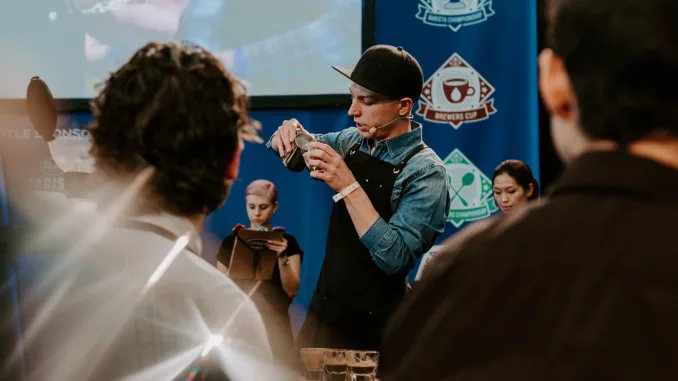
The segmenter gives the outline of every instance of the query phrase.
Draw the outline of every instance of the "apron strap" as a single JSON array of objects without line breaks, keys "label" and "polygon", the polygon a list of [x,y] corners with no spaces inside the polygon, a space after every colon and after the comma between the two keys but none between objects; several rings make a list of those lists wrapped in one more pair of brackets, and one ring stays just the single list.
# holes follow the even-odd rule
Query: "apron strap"
[{"label": "apron strap", "polygon": [[407,155],[400,163],[396,165],[394,169],[394,173],[399,173],[406,165],[409,160],[417,154],[426,148],[428,147],[422,142]]},{"label": "apron strap", "polygon": [[[422,151],[428,147],[422,142],[419,146],[413,149],[399,164],[395,166],[393,170],[395,174],[399,174],[401,171],[406,165],[409,160],[417,154]],[[395,203],[399,204],[400,200],[400,196]],[[405,185],[409,184],[406,181]]]},{"label": "apron strap", "polygon": [[362,145],[362,142],[363,141],[359,142],[350,147],[349,152],[348,150],[348,155],[352,155],[356,152],[359,151]]},{"label": "apron strap", "polygon": [[[395,166],[400,170],[405,167],[408,161],[417,154],[428,147],[422,142],[415,148],[399,163]],[[351,155],[360,150],[363,142],[359,142],[351,146],[347,155]]]}]

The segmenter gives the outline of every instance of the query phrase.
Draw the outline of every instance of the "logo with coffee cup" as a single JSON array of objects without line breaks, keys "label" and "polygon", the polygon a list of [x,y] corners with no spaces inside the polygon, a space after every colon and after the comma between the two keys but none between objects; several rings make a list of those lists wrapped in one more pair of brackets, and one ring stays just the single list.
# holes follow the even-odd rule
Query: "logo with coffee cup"
[{"label": "logo with coffee cup", "polygon": [[424,84],[417,114],[432,122],[439,123],[448,123],[457,130],[464,123],[483,121],[497,111],[493,104],[494,100],[490,98],[495,91],[494,87],[459,55],[455,52]]},{"label": "logo with coffee cup", "polygon": [[482,219],[488,217],[498,210],[493,198],[492,181],[482,172],[458,149],[454,149],[444,160],[446,170],[451,192],[451,201],[447,221],[451,222],[458,229],[463,223]]},{"label": "logo with coffee cup", "polygon": [[416,18],[422,20],[425,24],[440,27],[448,27],[454,32],[458,31],[461,27],[485,22],[492,15],[496,14],[492,8],[492,0],[420,0],[418,7],[418,11]]}]

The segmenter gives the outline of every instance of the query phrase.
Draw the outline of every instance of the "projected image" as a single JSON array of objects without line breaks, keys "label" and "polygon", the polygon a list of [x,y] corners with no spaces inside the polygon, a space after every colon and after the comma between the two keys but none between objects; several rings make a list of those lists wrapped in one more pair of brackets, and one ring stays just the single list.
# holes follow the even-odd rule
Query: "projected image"
[{"label": "projected image", "polygon": [[11,53],[13,60],[0,62],[0,70],[12,74],[0,80],[0,98],[23,98],[26,84],[32,76],[38,75],[49,83],[56,98],[90,98],[96,93],[96,84],[104,80],[110,72],[124,63],[135,50],[149,41],[181,40],[193,42],[214,52],[229,70],[248,82],[250,95],[295,95],[347,93],[346,81],[331,69],[330,65],[353,66],[361,53],[362,0],[42,0],[29,2],[14,0],[0,5],[0,48]]}]

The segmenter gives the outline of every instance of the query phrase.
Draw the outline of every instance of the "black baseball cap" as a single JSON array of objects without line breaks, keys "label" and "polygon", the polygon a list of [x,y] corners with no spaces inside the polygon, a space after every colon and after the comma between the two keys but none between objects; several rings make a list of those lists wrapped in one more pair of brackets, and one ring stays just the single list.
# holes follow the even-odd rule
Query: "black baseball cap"
[{"label": "black baseball cap", "polygon": [[416,102],[420,97],[424,81],[422,69],[416,59],[401,47],[386,45],[375,45],[366,50],[352,70],[336,66],[332,67],[355,83],[369,90],[385,95],[392,99],[409,98]]}]

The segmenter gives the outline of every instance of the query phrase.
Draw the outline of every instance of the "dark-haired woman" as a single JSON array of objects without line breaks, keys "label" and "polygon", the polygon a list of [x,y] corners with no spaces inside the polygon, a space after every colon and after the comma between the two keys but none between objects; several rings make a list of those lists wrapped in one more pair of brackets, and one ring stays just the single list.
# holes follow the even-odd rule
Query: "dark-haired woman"
[{"label": "dark-haired woman", "polygon": [[508,213],[518,207],[539,198],[539,185],[528,165],[520,160],[507,160],[502,163],[495,169],[492,181],[495,202],[504,213]]}]

